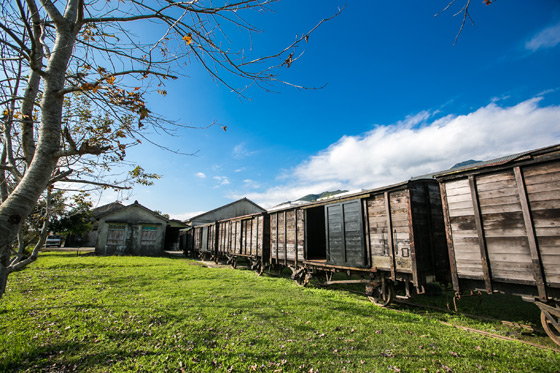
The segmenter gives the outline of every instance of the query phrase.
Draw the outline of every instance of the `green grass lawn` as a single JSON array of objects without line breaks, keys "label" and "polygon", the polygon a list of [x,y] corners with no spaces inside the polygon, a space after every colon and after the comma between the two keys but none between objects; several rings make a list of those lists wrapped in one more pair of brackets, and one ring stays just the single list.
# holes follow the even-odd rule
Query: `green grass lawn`
[{"label": "green grass lawn", "polygon": [[199,262],[177,258],[110,257],[78,256],[74,253],[45,253],[29,268],[10,277],[8,291],[0,303],[0,371],[189,371],[280,372],[400,371],[459,372],[486,371],[557,372],[560,368],[560,354],[515,342],[497,340],[442,325],[438,320],[444,318],[492,329],[494,324],[468,320],[458,315],[444,315],[431,310],[382,309],[375,306],[363,296],[345,291],[316,288],[301,288],[289,279],[256,275],[251,271],[202,267]]}]

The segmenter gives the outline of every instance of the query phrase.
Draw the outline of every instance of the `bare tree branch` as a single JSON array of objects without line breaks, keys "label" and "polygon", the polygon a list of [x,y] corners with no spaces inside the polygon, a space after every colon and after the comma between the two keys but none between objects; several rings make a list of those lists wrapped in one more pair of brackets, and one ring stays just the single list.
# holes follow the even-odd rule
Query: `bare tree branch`
[{"label": "bare tree branch", "polygon": [[123,186],[107,183],[97,182],[89,180],[70,179],[66,178],[61,180],[59,180],[63,182],[76,183],[84,184],[93,185],[99,186],[107,188],[126,190],[130,190],[132,188],[129,186]]},{"label": "bare tree branch", "polygon": [[[454,41],[454,45],[456,45],[457,41],[463,30],[467,19],[468,19],[474,27],[474,21],[471,16],[469,11],[471,4],[471,0],[464,0],[465,2],[461,8],[452,16],[462,15],[461,24],[457,33]],[[457,0],[451,0],[442,10],[434,15],[436,17],[448,10],[455,4]],[[482,2],[486,5],[492,4],[496,0],[485,0]]]}]

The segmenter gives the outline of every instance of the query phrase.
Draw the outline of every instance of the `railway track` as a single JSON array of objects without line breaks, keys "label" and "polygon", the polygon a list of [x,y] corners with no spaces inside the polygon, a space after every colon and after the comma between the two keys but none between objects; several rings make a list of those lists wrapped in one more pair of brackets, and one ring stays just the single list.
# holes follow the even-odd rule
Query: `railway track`
[{"label": "railway track", "polygon": [[[547,335],[543,329],[529,325],[523,324],[476,315],[452,311],[446,308],[421,304],[402,299],[396,298],[393,302],[398,304],[405,305],[412,307],[429,309],[450,314],[459,314],[470,318],[499,323],[512,327],[523,329],[530,332],[534,332],[543,335]],[[560,349],[520,339],[481,330],[441,320],[437,320],[443,325],[456,328],[465,331],[485,336],[490,338],[509,341],[513,341],[532,346],[540,349],[553,351],[559,353],[560,353]],[[347,291],[361,295],[366,296],[366,293],[350,289],[345,289]],[[404,313],[406,311],[393,308],[388,308],[399,313]],[[422,315],[434,319],[438,318]],[[325,287],[327,286],[316,285],[315,286]]]},{"label": "railway track", "polygon": [[[446,313],[455,314],[460,314],[472,318],[487,321],[498,322],[508,326],[514,327],[541,334],[546,335],[543,329],[523,324],[502,320],[476,315],[466,313],[454,312],[444,308],[440,307],[420,304],[406,300],[396,299],[395,303],[402,304],[413,307],[431,309]],[[514,341],[535,347],[541,349],[548,350],[560,353],[560,349],[531,342],[516,338],[510,337],[465,326],[449,322],[438,320],[441,324],[463,330],[469,332],[479,334],[488,337],[501,340]],[[391,310],[401,313],[405,311],[394,309]]]},{"label": "railway track", "polygon": [[455,324],[446,322],[439,320],[441,324],[459,329],[466,331],[475,333],[486,336],[491,338],[510,341],[514,341],[535,347],[540,349],[553,351],[559,353],[560,353],[560,349],[538,344],[531,342],[519,339],[501,335],[476,329]]},{"label": "railway track", "polygon": [[[434,306],[424,305],[400,299],[394,301],[397,303],[413,307],[431,309],[446,313],[463,315],[471,318],[500,323],[509,326],[526,330],[530,332],[535,332],[539,334],[546,335],[543,329],[523,324],[476,315],[466,313],[454,312],[444,308]],[[485,336],[490,338],[509,341],[513,341],[532,346],[540,349],[553,351],[559,353],[560,353],[560,349],[524,340],[486,331],[441,320],[438,320],[442,325]],[[392,308],[392,310],[403,314],[405,311]],[[434,317],[430,317],[433,319],[438,319]]]},{"label": "railway track", "polygon": [[532,326],[533,325],[522,324],[504,320],[501,320],[489,317],[477,315],[455,311],[455,312],[447,308],[421,304],[401,299],[395,299],[394,302],[396,303],[408,305],[414,307],[422,308],[431,309],[442,312],[452,314],[460,314],[466,316],[470,318],[493,322],[499,322],[505,325],[518,328],[523,329],[530,332],[536,332],[540,334],[545,335],[545,331],[541,328]]}]

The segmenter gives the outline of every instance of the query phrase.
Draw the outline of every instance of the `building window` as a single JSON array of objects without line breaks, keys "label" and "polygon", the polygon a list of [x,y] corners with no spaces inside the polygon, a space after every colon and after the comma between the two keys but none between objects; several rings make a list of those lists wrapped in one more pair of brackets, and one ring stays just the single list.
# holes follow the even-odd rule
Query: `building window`
[{"label": "building window", "polygon": [[126,226],[124,225],[115,225],[111,224],[108,229],[107,244],[108,245],[124,245],[125,241],[125,230]]},{"label": "building window", "polygon": [[155,245],[156,237],[157,227],[153,226],[143,226],[142,229],[141,241],[141,245],[146,245],[146,246],[150,245]]}]

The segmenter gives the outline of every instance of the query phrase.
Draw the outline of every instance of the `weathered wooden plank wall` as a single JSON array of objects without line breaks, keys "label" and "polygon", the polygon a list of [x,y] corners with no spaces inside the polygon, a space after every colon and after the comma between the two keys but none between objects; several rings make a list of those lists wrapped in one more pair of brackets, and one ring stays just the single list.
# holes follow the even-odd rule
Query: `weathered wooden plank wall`
[{"label": "weathered wooden plank wall", "polygon": [[527,282],[533,282],[532,263],[527,235],[524,222],[521,204],[515,177],[511,169],[500,173],[476,177],[476,190],[479,202],[483,225],[483,233],[486,243],[490,268],[491,277],[496,280]]},{"label": "weathered wooden plank wall", "polygon": [[399,190],[376,195],[367,200],[369,232],[372,257],[371,264],[381,270],[390,271],[393,275],[399,271],[410,273],[412,268],[411,257],[411,229],[409,219],[409,213],[408,194],[406,190]]},{"label": "weathered wooden plank wall", "polygon": [[473,203],[468,179],[464,179],[445,183],[446,195],[449,214],[451,233],[451,239],[454,250],[458,275],[465,278],[484,279],[480,253],[480,248],[478,245],[478,235],[475,222]]},{"label": "weathered wooden plank wall", "polygon": [[486,290],[490,292],[501,284],[533,285],[534,291],[526,291],[527,295],[536,295],[545,301],[551,288],[560,288],[560,161],[557,153],[546,154],[546,150],[502,164],[497,163],[475,169],[439,176],[443,198],[446,202],[445,214],[448,226],[448,237],[452,262],[456,263],[457,275],[454,281],[457,290],[460,279],[485,281]]},{"label": "weathered wooden plank wall", "polygon": [[527,167],[523,169],[523,173],[528,197],[531,209],[534,228],[537,238],[538,245],[547,283],[550,286],[560,287],[560,162]]},{"label": "weathered wooden plank wall", "polygon": [[304,215],[302,210],[298,209],[291,209],[272,212],[270,214],[270,252],[271,260],[276,263],[286,264],[297,263],[304,260]]}]

